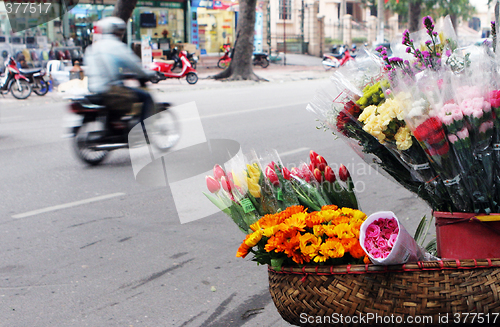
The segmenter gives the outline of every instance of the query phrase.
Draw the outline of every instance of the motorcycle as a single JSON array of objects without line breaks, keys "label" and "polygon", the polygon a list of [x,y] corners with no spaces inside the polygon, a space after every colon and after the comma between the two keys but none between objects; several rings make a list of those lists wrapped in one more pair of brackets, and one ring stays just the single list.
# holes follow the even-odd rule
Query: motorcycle
[{"label": "motorcycle", "polygon": [[[173,70],[178,67],[178,68],[182,69],[183,67],[183,63],[179,55],[179,53],[177,47],[175,47],[171,52],[169,58],[169,60],[173,60],[174,64],[172,70]],[[198,57],[194,53],[190,53],[186,51],[186,56],[191,65],[192,68],[195,69],[198,61]]]},{"label": "motorcycle", "polygon": [[175,78],[179,79],[185,77],[189,84],[196,84],[198,80],[198,76],[196,71],[191,65],[187,58],[187,51],[181,51],[179,56],[183,63],[182,70],[181,72],[177,73],[172,72],[176,61],[170,60],[154,59],[152,65],[151,63],[150,69],[157,72],[155,76],[151,78],[151,82],[157,84],[160,80],[164,80],[168,78]]},{"label": "motorcycle", "polygon": [[351,55],[350,50],[346,48],[341,52],[343,53],[335,54],[324,54],[323,57],[322,64],[325,69],[328,70],[332,68],[337,68],[342,66],[351,60],[354,60],[355,56]]},{"label": "motorcycle", "polygon": [[223,46],[224,52],[223,56],[218,60],[217,67],[223,69],[230,65],[229,64],[231,60],[231,48],[229,44],[224,44]]},{"label": "motorcycle", "polygon": [[[73,97],[68,109],[73,115],[66,119],[67,137],[73,137],[73,148],[77,157],[83,162],[90,165],[98,165],[106,158],[110,151],[119,149],[140,147],[146,143],[137,141],[145,140],[144,133],[141,128],[142,136],[137,136],[136,143],[130,142],[135,140],[129,136],[138,130],[133,128],[140,123],[141,110],[136,110],[140,103],[134,103],[131,110],[122,110],[125,108],[110,108],[104,105],[105,100],[102,95],[91,94],[83,96]],[[175,115],[169,108],[170,103],[155,103],[154,111],[147,120],[147,137],[152,146],[161,151],[166,151],[176,144],[180,137],[178,121]],[[146,80],[140,80],[141,87],[145,87]],[[149,124],[151,118],[155,119]]]},{"label": "motorcycle", "polygon": [[[252,64],[261,66],[262,68],[266,68],[268,67],[270,62],[267,53],[253,53],[252,60]],[[219,69],[220,68],[223,69],[227,67],[231,61],[231,55],[232,57],[231,49],[229,45],[223,45],[225,52],[221,58],[219,60],[217,65]]]},{"label": "motorcycle", "polygon": [[5,74],[2,81],[0,79],[0,94],[5,94],[10,91],[15,98],[20,99],[25,99],[29,97],[32,91],[31,83],[29,83],[29,79],[21,74],[13,57],[9,57],[5,64],[6,66]]},{"label": "motorcycle", "polygon": [[43,68],[23,69],[18,69],[22,75],[28,79],[31,86],[33,90],[37,95],[42,96],[46,95],[49,90],[49,86],[44,77],[46,72],[41,69]]}]

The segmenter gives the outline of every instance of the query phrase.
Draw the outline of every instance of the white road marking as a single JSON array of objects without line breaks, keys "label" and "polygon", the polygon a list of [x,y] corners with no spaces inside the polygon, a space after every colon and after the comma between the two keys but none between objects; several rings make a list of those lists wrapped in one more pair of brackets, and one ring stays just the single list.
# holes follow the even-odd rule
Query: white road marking
[{"label": "white road marking", "polygon": [[94,202],[106,200],[108,199],[125,195],[125,193],[115,193],[91,198],[73,202],[68,203],[49,207],[31,211],[19,214],[14,215],[11,217],[17,219],[37,215],[43,213],[69,208],[77,206]]},{"label": "white road marking", "polygon": [[308,103],[309,102],[306,102],[302,103],[297,103],[283,104],[272,106],[258,108],[243,110],[238,111],[234,112],[221,113],[201,116],[202,119],[218,118],[219,117],[229,116],[248,113],[260,111],[276,109],[294,106],[301,105],[305,108]]},{"label": "white road marking", "polygon": [[301,147],[303,148],[300,148],[293,150],[280,153],[278,154],[281,156],[285,156],[294,154],[309,150],[309,148],[305,147]]}]

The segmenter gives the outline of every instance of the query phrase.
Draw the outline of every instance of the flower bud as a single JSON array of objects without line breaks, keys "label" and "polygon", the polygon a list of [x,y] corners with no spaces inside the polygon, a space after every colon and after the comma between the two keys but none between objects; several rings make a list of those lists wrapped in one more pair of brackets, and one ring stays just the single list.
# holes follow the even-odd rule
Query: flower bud
[{"label": "flower bud", "polygon": [[313,174],[315,178],[319,183],[323,182],[323,176],[321,172],[318,168],[316,168],[313,173]]},{"label": "flower bud", "polygon": [[339,170],[339,177],[342,181],[346,182],[347,180],[350,176],[350,174],[346,167],[342,164],[341,163]]},{"label": "flower bud", "polygon": [[311,150],[309,155],[311,163],[312,161],[313,163],[316,159],[318,155],[315,151]]},{"label": "flower bud", "polygon": [[222,177],[226,176],[226,175],[223,169],[220,165],[216,164],[213,169],[214,177],[219,181],[220,181]]},{"label": "flower bud", "polygon": [[267,167],[266,166],[265,174],[266,176],[274,186],[278,186],[279,185],[279,181],[278,177],[276,173],[273,168]]},{"label": "flower bud", "polygon": [[331,167],[330,166],[326,166],[324,173],[324,176],[327,181],[331,183],[334,183],[336,181],[336,177]]},{"label": "flower bud", "polygon": [[206,182],[208,190],[212,193],[217,193],[220,189],[220,185],[219,183],[214,177],[210,176],[206,176]]},{"label": "flower bud", "polygon": [[291,176],[291,172],[285,167],[283,167],[282,172],[284,179],[289,180],[290,180]]},{"label": "flower bud", "polygon": [[233,188],[234,190],[234,181],[233,177],[232,172],[229,172],[227,175],[227,179],[232,190]]},{"label": "flower bud", "polygon": [[222,176],[220,182],[222,186],[222,187],[226,192],[231,193],[231,186],[226,176]]},{"label": "flower bud", "polygon": [[318,161],[317,167],[314,168],[318,168],[320,171],[324,171],[325,167],[326,169],[327,163],[326,161],[322,156],[318,155],[317,158],[317,163]]}]

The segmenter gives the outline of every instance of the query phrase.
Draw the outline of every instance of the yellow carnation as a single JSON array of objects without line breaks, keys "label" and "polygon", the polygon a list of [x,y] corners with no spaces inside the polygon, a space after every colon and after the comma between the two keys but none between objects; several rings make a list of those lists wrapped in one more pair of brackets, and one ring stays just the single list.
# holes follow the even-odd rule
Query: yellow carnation
[{"label": "yellow carnation", "polygon": [[408,127],[400,127],[398,131],[395,135],[396,144],[399,151],[400,150],[405,150],[409,149],[412,145],[412,140],[410,130]]}]

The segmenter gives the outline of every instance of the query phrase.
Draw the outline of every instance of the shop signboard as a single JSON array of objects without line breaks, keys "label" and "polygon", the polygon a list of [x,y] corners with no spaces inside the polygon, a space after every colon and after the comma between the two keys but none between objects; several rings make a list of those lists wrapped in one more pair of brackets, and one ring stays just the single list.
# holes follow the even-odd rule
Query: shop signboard
[{"label": "shop signboard", "polygon": [[195,45],[198,50],[199,48],[199,32],[198,27],[197,12],[197,8],[193,7],[191,7],[191,39],[192,39],[191,43]]},{"label": "shop signboard", "polygon": [[254,41],[254,52],[263,52],[263,15],[262,11],[257,11],[256,14],[255,28]]},{"label": "shop signboard", "polygon": [[149,69],[152,62],[152,55],[151,40],[151,36],[147,35],[142,35],[141,40],[141,53],[143,69]]},{"label": "shop signboard", "polygon": [[140,0],[138,1],[137,2],[136,7],[152,7],[167,8],[171,8],[176,9],[174,8],[181,9],[182,7],[182,3],[180,2],[173,2],[153,1],[148,1]]}]

